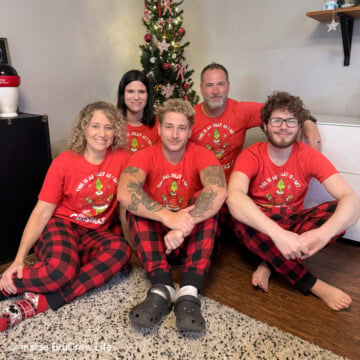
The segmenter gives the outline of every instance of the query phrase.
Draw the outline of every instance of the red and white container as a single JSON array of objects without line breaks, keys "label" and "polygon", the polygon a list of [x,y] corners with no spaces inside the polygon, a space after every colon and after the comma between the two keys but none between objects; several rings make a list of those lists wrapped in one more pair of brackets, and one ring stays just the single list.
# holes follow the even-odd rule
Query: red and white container
[{"label": "red and white container", "polygon": [[14,117],[18,115],[17,112],[19,97],[19,92],[20,78],[18,75],[16,70],[11,66],[7,64],[1,64],[0,67],[0,117]]}]

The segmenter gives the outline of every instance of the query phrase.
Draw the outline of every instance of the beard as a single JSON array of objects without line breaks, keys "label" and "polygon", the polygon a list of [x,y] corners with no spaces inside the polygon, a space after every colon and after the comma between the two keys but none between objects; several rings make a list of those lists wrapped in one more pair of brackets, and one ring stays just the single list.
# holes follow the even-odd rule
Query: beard
[{"label": "beard", "polygon": [[287,148],[294,144],[295,141],[297,140],[299,131],[298,131],[295,133],[293,135],[290,139],[285,139],[283,138],[279,140],[276,139],[276,135],[266,130],[265,133],[269,142],[275,147],[281,149]]},{"label": "beard", "polygon": [[[227,100],[227,96],[219,96],[217,97],[204,97],[204,101],[207,107],[212,110],[215,110],[224,106]],[[214,100],[215,99],[217,100]]]}]

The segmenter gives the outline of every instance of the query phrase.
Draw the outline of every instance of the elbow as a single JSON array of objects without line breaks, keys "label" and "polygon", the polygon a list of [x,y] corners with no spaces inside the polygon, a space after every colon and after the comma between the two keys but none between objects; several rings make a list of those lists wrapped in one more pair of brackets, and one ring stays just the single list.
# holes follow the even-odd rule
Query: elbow
[{"label": "elbow", "polygon": [[126,195],[128,195],[120,188],[118,188],[117,196],[117,200],[118,200],[120,204],[124,205],[126,208],[128,204],[128,201],[126,200],[128,200]]},{"label": "elbow", "polygon": [[230,212],[231,214],[231,210],[233,205],[233,203],[232,199],[229,195],[226,200],[226,205],[227,205]]},{"label": "elbow", "polygon": [[225,203],[228,196],[228,193],[226,189],[223,189],[221,192],[220,196],[221,198],[221,203],[223,204]]}]

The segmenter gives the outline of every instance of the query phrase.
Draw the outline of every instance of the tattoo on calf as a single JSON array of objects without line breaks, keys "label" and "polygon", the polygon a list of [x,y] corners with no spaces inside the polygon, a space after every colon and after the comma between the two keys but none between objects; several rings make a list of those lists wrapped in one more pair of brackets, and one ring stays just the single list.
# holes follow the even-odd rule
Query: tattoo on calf
[{"label": "tattoo on calf", "polygon": [[221,167],[219,166],[209,166],[203,170],[204,176],[205,174],[206,182],[210,185],[216,185],[220,187],[225,188],[226,184],[226,181],[224,173]]}]

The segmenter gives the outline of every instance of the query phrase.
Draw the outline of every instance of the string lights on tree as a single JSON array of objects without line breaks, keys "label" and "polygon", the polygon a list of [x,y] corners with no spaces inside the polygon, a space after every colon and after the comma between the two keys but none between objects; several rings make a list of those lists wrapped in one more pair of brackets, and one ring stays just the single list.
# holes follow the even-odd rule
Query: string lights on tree
[{"label": "string lights on tree", "polygon": [[185,29],[182,27],[183,19],[183,10],[179,9],[183,1],[163,0],[145,0],[143,15],[142,20],[146,28],[146,33],[144,37],[145,44],[140,45],[141,53],[141,62],[144,71],[147,75],[153,87],[154,97],[156,106],[171,98],[182,98],[188,100],[193,106],[199,102],[199,98],[194,90],[192,90],[193,84],[191,77],[194,71],[185,63],[184,50],[190,43],[181,44],[181,42],[186,33]]}]

